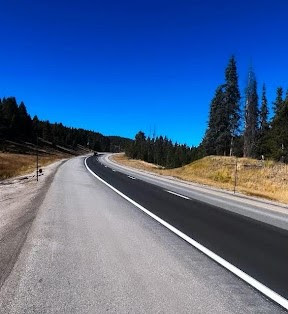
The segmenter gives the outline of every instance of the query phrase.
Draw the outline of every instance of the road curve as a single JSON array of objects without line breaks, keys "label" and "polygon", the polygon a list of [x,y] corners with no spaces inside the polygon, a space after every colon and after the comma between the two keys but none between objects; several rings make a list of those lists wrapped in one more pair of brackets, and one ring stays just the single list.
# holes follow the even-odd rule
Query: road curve
[{"label": "road curve", "polygon": [[288,231],[238,214],[199,200],[188,196],[189,194],[181,194],[167,189],[168,187],[162,184],[158,185],[154,178],[154,184],[135,179],[131,181],[131,176],[102,164],[103,157],[89,158],[86,163],[95,173],[127,196],[179,230],[247,274],[285,298],[282,303],[287,307],[288,291],[288,252],[287,248],[288,238]]},{"label": "road curve", "polygon": [[[92,176],[85,168],[83,158],[78,157],[68,161],[59,168],[34,221],[18,259],[11,273],[0,290],[0,313],[149,313],[283,313],[282,309],[265,298],[259,293],[191,246],[135,207]],[[173,203],[177,196],[167,192],[166,198]],[[110,171],[111,175],[122,176],[102,166],[104,173]],[[136,185],[138,180],[127,178]]]}]

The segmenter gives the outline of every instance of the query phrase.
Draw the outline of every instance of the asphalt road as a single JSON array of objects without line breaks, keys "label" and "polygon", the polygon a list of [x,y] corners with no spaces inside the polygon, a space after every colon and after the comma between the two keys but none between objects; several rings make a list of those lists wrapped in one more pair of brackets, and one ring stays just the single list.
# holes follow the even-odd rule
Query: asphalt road
[{"label": "asphalt road", "polygon": [[244,195],[236,192],[236,194],[230,191],[227,191],[180,180],[150,173],[146,171],[142,171],[128,167],[115,163],[110,153],[100,155],[100,162],[115,170],[137,178],[145,182],[151,183],[167,190],[173,190],[173,191],[187,196],[194,200],[197,200],[211,205],[216,206],[252,219],[263,222],[288,231],[288,207],[282,204],[259,198]]},{"label": "asphalt road", "polygon": [[282,296],[288,299],[288,231],[255,220],[200,201],[192,198],[187,199],[182,197],[154,184],[148,183],[141,180],[131,179],[132,177],[108,167],[99,162],[98,158],[92,157],[87,160],[88,167],[92,170],[99,176],[114,187],[165,221],[206,247],[246,273]]},{"label": "asphalt road", "polygon": [[[242,281],[134,206],[91,175],[85,168],[83,158],[78,157],[68,161],[59,168],[33,223],[13,269],[0,290],[0,313],[155,313],[283,313],[282,309]],[[172,206],[180,218],[188,212],[195,218],[187,220],[192,224],[194,219],[202,225],[197,232],[207,228],[207,223],[217,219],[212,212],[220,210],[216,208],[205,209],[205,204],[198,203],[193,207],[191,200],[181,199],[154,186],[147,185],[98,164],[95,159],[90,159],[89,164],[98,173],[129,193],[127,186],[133,186],[132,190],[147,206],[164,208],[172,216]],[[196,211],[199,206],[214,218],[202,223],[199,215]],[[216,247],[230,246],[235,229],[231,229],[223,243]],[[211,226],[205,233],[210,234],[217,229]],[[183,221],[176,223],[179,228],[187,224]],[[224,218],[229,224],[234,219]],[[249,242],[255,241],[249,237]]]}]

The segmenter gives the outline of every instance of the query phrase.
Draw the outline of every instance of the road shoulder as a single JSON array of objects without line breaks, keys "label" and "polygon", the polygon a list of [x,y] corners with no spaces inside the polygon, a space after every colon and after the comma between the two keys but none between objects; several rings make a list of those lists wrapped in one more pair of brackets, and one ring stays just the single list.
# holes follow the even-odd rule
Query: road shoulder
[{"label": "road shoulder", "polygon": [[64,159],[44,167],[38,182],[36,180],[35,174],[31,174],[8,179],[0,182],[0,249],[1,253],[0,258],[0,290],[9,275],[25,241],[31,225],[37,214],[37,212],[43,201],[48,190],[59,167],[67,161]]}]

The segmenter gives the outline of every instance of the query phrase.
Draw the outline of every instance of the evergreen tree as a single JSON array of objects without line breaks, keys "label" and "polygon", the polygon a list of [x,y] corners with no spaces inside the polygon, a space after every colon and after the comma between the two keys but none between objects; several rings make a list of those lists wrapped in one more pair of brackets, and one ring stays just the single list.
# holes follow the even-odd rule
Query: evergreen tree
[{"label": "evergreen tree", "polygon": [[[210,109],[208,125],[203,141],[203,145],[205,149],[207,155],[212,155],[218,153],[220,151],[224,152],[225,142],[227,142],[228,121],[226,113],[225,105],[225,100],[224,85],[220,85],[215,91],[215,95],[210,104]],[[222,137],[221,131],[225,132],[226,136]],[[228,136],[229,139],[229,133]]]},{"label": "evergreen tree", "polygon": [[128,157],[136,159],[140,159],[146,161],[168,168],[173,168],[185,165],[196,159],[203,157],[203,154],[198,152],[198,148],[194,147],[190,148],[186,145],[180,145],[176,143],[173,145],[172,141],[165,137],[161,136],[151,139],[150,137],[146,138],[145,134],[141,131],[136,134],[135,139],[129,146],[126,146],[125,152]]},{"label": "evergreen tree", "polygon": [[9,139],[13,139],[19,135],[19,128],[18,130],[19,122],[19,117],[18,106],[15,97],[10,97],[8,98],[3,98],[2,103],[2,110],[4,125],[4,136]]},{"label": "evergreen tree", "polygon": [[276,98],[273,104],[273,108],[275,117],[280,113],[283,106],[283,89],[282,87],[278,87],[276,93]]},{"label": "evergreen tree", "polygon": [[20,134],[19,135],[23,137],[31,140],[32,132],[32,121],[30,115],[28,115],[26,107],[24,103],[22,102],[21,102],[18,108],[19,122],[18,129]]},{"label": "evergreen tree", "polygon": [[240,115],[240,94],[238,84],[238,77],[235,57],[232,56],[225,71],[225,84],[218,87],[215,93],[215,95],[211,103],[210,108],[208,127],[203,140],[203,147],[208,155],[212,154],[223,155],[232,155],[235,139],[239,135]]},{"label": "evergreen tree", "polygon": [[[287,162],[288,160],[288,101],[284,100],[282,103],[281,108],[275,116],[271,124],[271,129],[269,133],[269,144],[271,152],[271,156],[273,159],[280,160]],[[280,94],[277,88],[277,96]]]},{"label": "evergreen tree", "polygon": [[266,87],[264,83],[263,85],[262,92],[262,96],[260,112],[260,117],[259,115],[260,121],[259,121],[260,123],[259,128],[261,133],[263,134],[264,132],[268,130],[269,126],[268,121],[268,104],[266,96]]},{"label": "evergreen tree", "polygon": [[234,138],[238,135],[239,131],[240,119],[240,94],[238,84],[238,77],[237,70],[236,61],[234,56],[232,56],[229,61],[228,65],[225,71],[225,79],[226,83],[225,94],[225,102],[229,124],[228,128],[229,136],[228,143],[226,143],[225,147],[229,147],[229,152],[226,148],[223,154],[227,155],[228,154],[233,155],[233,144]]},{"label": "evergreen tree", "polygon": [[248,82],[246,90],[245,118],[244,144],[244,157],[254,157],[256,152],[256,140],[258,128],[258,105],[257,84],[255,74],[251,68],[248,75]]},{"label": "evergreen tree", "polygon": [[266,88],[264,83],[262,90],[262,93],[261,106],[259,114],[259,129],[257,145],[257,151],[258,155],[269,156],[270,152],[269,145],[269,135],[268,108],[268,102],[266,96]]}]

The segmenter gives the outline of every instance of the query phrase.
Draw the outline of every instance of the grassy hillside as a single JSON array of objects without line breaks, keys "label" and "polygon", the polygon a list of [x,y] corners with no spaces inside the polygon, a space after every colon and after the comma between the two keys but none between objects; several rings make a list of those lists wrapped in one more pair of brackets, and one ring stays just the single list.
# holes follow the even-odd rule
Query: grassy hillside
[{"label": "grassy hillside", "polygon": [[[208,156],[182,167],[173,169],[164,169],[155,165],[146,163],[142,161],[129,159],[123,154],[114,156],[115,161],[125,165],[157,173],[162,175],[171,176],[184,180],[230,190],[234,189],[236,166],[236,157]],[[258,196],[282,202],[288,203],[288,168],[286,164],[278,163],[271,161],[263,161],[245,158],[237,158],[237,182],[236,191],[244,193],[249,195]]]},{"label": "grassy hillside", "polygon": [[0,142],[0,180],[22,175],[28,174],[36,170],[36,154],[38,149],[39,163],[40,168],[61,159],[68,158],[78,155],[86,154],[91,151],[79,145],[75,149],[60,146],[44,140],[40,138],[39,140],[38,147],[32,143],[21,141],[12,141],[4,140]]},{"label": "grassy hillside", "polygon": [[[10,153],[0,153],[0,180],[1,180],[21,175],[29,174],[34,172],[34,170],[36,175],[36,155],[29,155]],[[58,160],[65,158],[65,156],[61,155],[40,155],[39,158],[39,166],[40,168],[52,163]]]}]

